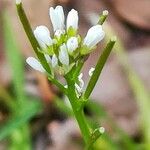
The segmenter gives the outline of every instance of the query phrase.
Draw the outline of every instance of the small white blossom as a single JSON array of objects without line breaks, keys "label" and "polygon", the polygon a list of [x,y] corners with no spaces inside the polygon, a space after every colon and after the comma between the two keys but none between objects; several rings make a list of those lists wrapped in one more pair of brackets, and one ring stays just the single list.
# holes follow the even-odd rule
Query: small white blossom
[{"label": "small white blossom", "polygon": [[41,48],[45,48],[44,49],[48,47],[46,46],[50,46],[54,43],[53,42],[50,36],[50,33],[47,27],[45,26],[39,26],[34,30],[34,34],[37,40],[41,47]]},{"label": "small white blossom", "polygon": [[99,131],[102,135],[105,131],[105,128],[104,127],[100,127],[99,130]]},{"label": "small white blossom", "polygon": [[79,29],[78,28],[78,19],[79,21],[78,12],[76,10],[72,9],[68,14],[67,19],[67,30],[71,27],[75,30]]},{"label": "small white blossom", "polygon": [[16,4],[20,4],[22,1],[23,0],[16,0]]},{"label": "small white blossom", "polygon": [[64,44],[60,46],[59,57],[60,62],[64,65],[67,65],[68,67],[69,63],[69,56],[67,50],[67,48],[65,44]]},{"label": "small white blossom", "polygon": [[105,32],[103,30],[101,25],[96,25],[92,27],[88,30],[88,31],[86,36],[83,42],[83,45],[85,45],[89,48],[93,48],[95,46],[97,46],[95,45],[99,43],[97,42],[99,42],[104,38],[105,34]]},{"label": "small white blossom", "polygon": [[96,68],[91,67],[89,71],[89,76],[91,77],[92,76],[95,69]]},{"label": "small white blossom", "polygon": [[54,9],[53,7],[50,7],[49,12],[50,17],[53,27],[54,31],[59,30],[63,30],[64,28],[64,22],[65,18],[64,20],[64,14],[63,7],[62,6],[58,6]]},{"label": "small white blossom", "polygon": [[55,68],[58,64],[58,59],[56,55],[54,54],[52,57],[52,67]]},{"label": "small white blossom", "polygon": [[29,65],[34,69],[41,72],[45,72],[45,70],[41,64],[36,58],[32,57],[28,57],[26,60],[27,64]]},{"label": "small white blossom", "polygon": [[72,37],[68,39],[67,43],[67,47],[69,54],[72,54],[74,50],[76,50],[78,47],[78,39],[76,37]]},{"label": "small white blossom", "polygon": [[65,30],[56,30],[55,35],[58,39],[62,36],[61,35],[65,34]]}]

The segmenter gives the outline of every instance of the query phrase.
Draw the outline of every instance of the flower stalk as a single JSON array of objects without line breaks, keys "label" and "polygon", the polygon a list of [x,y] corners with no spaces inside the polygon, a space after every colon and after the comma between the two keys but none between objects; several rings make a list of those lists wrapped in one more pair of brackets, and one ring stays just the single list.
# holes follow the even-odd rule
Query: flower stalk
[{"label": "flower stalk", "polygon": [[34,35],[29,22],[25,13],[24,9],[23,9],[21,0],[17,0],[16,6],[18,14],[19,17],[24,29],[29,40],[32,46],[32,47],[38,58],[47,72],[51,73],[50,67],[49,67],[43,54],[38,51],[38,47],[39,49],[40,47]]},{"label": "flower stalk", "polygon": [[[50,7],[49,12],[50,18],[53,26],[54,32],[52,36],[47,27],[42,25],[37,27],[33,32],[30,25],[22,6],[21,0],[16,0],[16,4],[19,17],[21,21],[25,31],[36,54],[38,59],[31,57],[27,58],[26,62],[34,69],[45,74],[52,83],[58,87],[61,92],[67,96],[69,100],[76,119],[82,134],[84,141],[86,145],[86,149],[92,150],[92,146],[95,141],[102,135],[102,130],[96,129],[91,129],[86,119],[84,111],[84,107],[95,86],[97,81],[114,45],[116,41],[116,38],[112,38],[107,45],[99,59],[95,68],[92,68],[89,73],[90,79],[87,87],[84,93],[84,82],[82,78],[83,76],[81,70],[85,62],[90,54],[95,48],[100,41],[102,41],[105,35],[102,25],[107,18],[108,12],[104,11],[100,18],[98,24],[94,26],[89,29],[85,38],[83,38],[77,33],[78,29],[78,13],[76,10],[72,9],[68,14],[65,27],[65,18],[63,8],[62,6],[57,6],[56,8]],[[66,81],[67,85],[64,85],[58,81],[56,77],[58,74],[64,77]]]},{"label": "flower stalk", "polygon": [[115,37],[111,38],[111,39],[104,50],[97,63],[94,71],[92,76],[91,77],[86,89],[86,90],[83,96],[85,98],[83,99],[88,99],[92,92],[97,82],[97,80],[98,80],[104,66],[108,58],[108,56],[109,56],[112,49],[116,41],[116,37]]}]

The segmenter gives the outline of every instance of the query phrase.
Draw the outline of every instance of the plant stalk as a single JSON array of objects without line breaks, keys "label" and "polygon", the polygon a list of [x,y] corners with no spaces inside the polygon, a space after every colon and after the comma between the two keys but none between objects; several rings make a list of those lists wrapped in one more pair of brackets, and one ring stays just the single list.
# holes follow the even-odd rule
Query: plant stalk
[{"label": "plant stalk", "polygon": [[86,144],[88,143],[90,136],[91,132],[90,134],[90,131],[87,120],[86,121],[85,115],[83,109],[79,109],[79,99],[77,97],[75,92],[74,81],[70,80],[68,82],[67,80],[68,86],[68,97],[70,101],[74,114],[79,126],[81,132],[85,143]]}]

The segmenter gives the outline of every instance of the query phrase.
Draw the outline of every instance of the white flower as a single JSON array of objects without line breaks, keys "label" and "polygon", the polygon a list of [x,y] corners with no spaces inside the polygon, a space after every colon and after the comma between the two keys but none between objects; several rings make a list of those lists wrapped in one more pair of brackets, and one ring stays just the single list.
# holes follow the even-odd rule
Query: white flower
[{"label": "white flower", "polygon": [[67,65],[68,67],[69,63],[69,56],[67,50],[67,48],[65,44],[64,44],[60,46],[59,57],[60,62],[64,65]]},{"label": "white flower", "polygon": [[55,54],[52,56],[52,67],[55,68],[58,64],[58,60]]},{"label": "white flower", "polygon": [[33,57],[28,57],[26,60],[27,64],[29,65],[34,69],[41,72],[45,72],[45,70],[39,61]]},{"label": "white flower", "polygon": [[105,34],[105,32],[103,30],[101,25],[96,25],[92,27],[88,30],[88,31],[86,36],[83,42],[83,45],[85,45],[89,48],[93,48],[95,46],[97,46],[95,45],[99,43],[97,42],[99,42],[104,38]]},{"label": "white flower", "polygon": [[59,30],[65,29],[64,28],[64,22],[65,18],[64,20],[64,14],[63,7],[62,6],[58,6],[54,9],[53,7],[50,7],[49,12],[50,17],[54,30],[54,31]]},{"label": "white flower", "polygon": [[78,19],[79,21],[78,12],[76,10],[72,9],[68,14],[67,19],[67,30],[71,27],[75,30],[79,29],[78,28]]},{"label": "white flower", "polygon": [[91,67],[89,71],[89,76],[91,77],[92,76],[95,69],[96,68]]},{"label": "white flower", "polygon": [[22,1],[23,0],[16,0],[16,4],[20,4]]},{"label": "white flower", "polygon": [[54,43],[53,42],[50,36],[50,33],[47,27],[45,26],[39,26],[34,30],[34,34],[38,42],[42,49],[43,47],[44,49],[48,47],[46,46],[50,46]]},{"label": "white flower", "polygon": [[58,39],[62,36],[61,35],[65,34],[65,30],[56,30],[55,35]]},{"label": "white flower", "polygon": [[76,37],[72,37],[68,39],[67,43],[67,47],[69,54],[73,54],[71,53],[78,48],[78,39]]}]

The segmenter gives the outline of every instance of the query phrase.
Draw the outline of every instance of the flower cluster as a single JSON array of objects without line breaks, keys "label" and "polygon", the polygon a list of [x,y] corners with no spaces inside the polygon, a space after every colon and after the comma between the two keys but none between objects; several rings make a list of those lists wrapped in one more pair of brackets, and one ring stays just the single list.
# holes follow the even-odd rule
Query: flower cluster
[{"label": "flower cluster", "polygon": [[[66,21],[65,22],[65,18],[63,8],[62,6],[57,6],[56,8],[50,7],[49,12],[49,14],[53,28],[54,33],[52,35],[47,27],[42,25],[37,27],[34,31],[35,38],[36,38],[40,46],[40,47],[39,51],[44,54],[45,57],[53,72],[57,70],[60,74],[64,75],[69,72],[69,71],[77,62],[79,58],[85,55],[88,55],[104,37],[105,36],[105,32],[103,31],[102,26],[98,24],[92,27],[88,30],[87,35],[83,39],[78,33],[78,22],[79,18],[78,13],[77,11],[73,9],[68,13]],[[25,61],[33,68],[41,72],[45,72],[45,70],[41,64],[38,60],[32,57],[30,57]],[[82,90],[78,86],[78,91]]]}]

